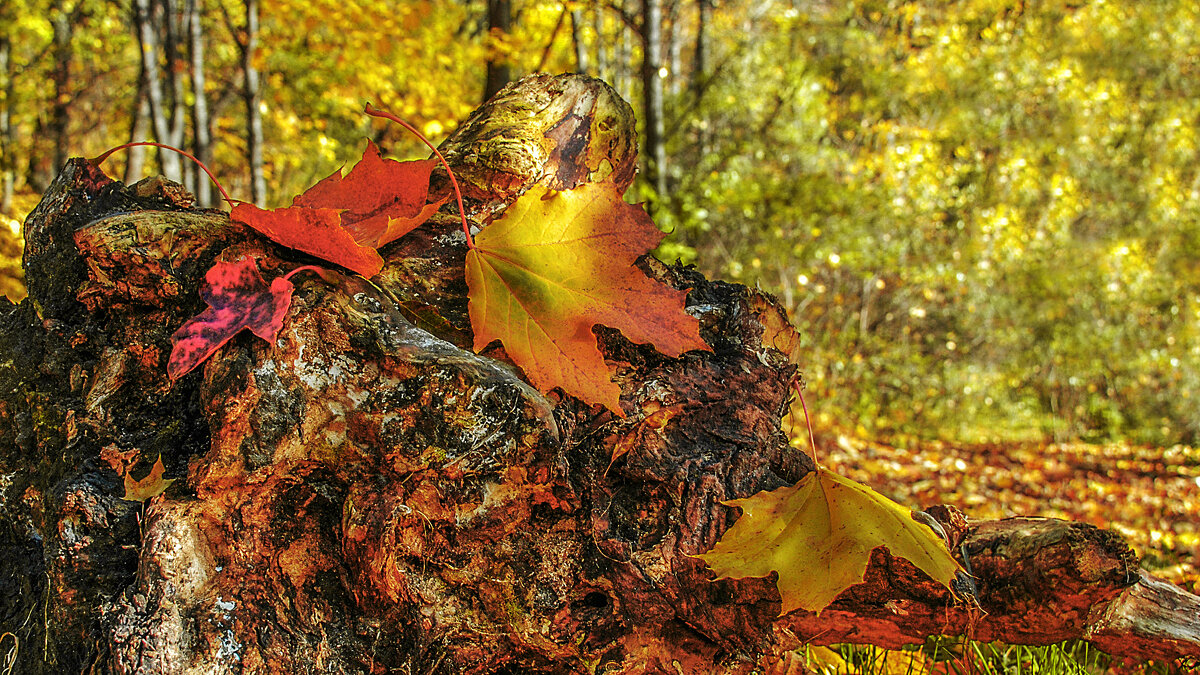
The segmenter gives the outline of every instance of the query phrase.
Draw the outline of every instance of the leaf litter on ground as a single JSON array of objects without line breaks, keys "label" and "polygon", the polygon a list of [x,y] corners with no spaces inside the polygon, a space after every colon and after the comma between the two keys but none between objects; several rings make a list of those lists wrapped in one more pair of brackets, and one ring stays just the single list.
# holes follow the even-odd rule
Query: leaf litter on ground
[{"label": "leaf litter on ground", "polygon": [[1200,592],[1200,449],[1182,446],[1163,448],[1118,443],[1096,444],[1081,443],[1015,442],[972,444],[916,440],[894,445],[843,433],[817,436],[822,455],[830,469],[870,486],[893,499],[920,508],[942,503],[959,507],[969,518],[983,519],[1019,516],[1044,516],[1074,520],[1113,530],[1125,538],[1141,558],[1144,569],[1193,593]]}]

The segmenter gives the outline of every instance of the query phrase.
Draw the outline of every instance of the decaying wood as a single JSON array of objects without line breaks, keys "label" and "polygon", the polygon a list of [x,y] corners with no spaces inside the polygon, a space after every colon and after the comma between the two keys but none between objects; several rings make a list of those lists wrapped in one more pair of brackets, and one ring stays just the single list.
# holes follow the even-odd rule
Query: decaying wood
[{"label": "decaying wood", "polygon": [[[161,180],[125,188],[80,159],[69,163],[26,224],[29,300],[0,311],[0,626],[19,646],[16,672],[319,673],[747,673],[778,668],[802,639],[900,644],[944,632],[1037,643],[1084,636],[1112,653],[1164,657],[1200,654],[1195,597],[1147,577],[1120,538],[1089,526],[1041,519],[970,523],[948,509],[929,509],[977,576],[975,602],[953,597],[905,562],[876,551],[866,581],[818,616],[798,612],[781,618],[773,578],[713,581],[698,559],[738,517],[720,502],[793,483],[813,467],[781,434],[795,337],[778,305],[765,294],[644,258],[643,271],[689,293],[688,303],[713,351],[669,359],[597,327],[605,357],[617,366],[624,418],[536,391],[520,378],[497,344],[478,355],[470,351],[463,273],[465,238],[448,212],[385,250],[388,265],[372,284],[344,274],[337,283],[304,274],[276,345],[243,334],[175,384],[165,377],[171,332],[201,309],[197,285],[214,261],[253,253],[268,279],[310,259],[267,242],[217,211],[198,210]],[[630,183],[636,164],[633,117],[626,104],[601,82],[583,77],[533,77],[505,90],[466,122],[444,148],[468,192],[470,217],[478,224],[540,178],[565,188],[593,179]],[[145,505],[121,500],[120,462],[137,459],[139,476],[161,455],[175,484]]]}]

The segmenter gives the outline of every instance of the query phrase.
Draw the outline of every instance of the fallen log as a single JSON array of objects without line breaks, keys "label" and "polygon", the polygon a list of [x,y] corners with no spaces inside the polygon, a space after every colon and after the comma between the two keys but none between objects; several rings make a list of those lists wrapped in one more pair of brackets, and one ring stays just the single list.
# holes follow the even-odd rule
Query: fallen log
[{"label": "fallen log", "polygon": [[[187,195],[160,179],[124,187],[84,160],[71,160],[25,225],[28,300],[0,309],[0,612],[0,631],[15,640],[16,672],[645,673],[744,673],[780,667],[800,643],[867,642],[891,647],[941,633],[1037,644],[1080,636],[1115,654],[1163,658],[1200,655],[1196,597],[1145,576],[1119,536],[1084,525],[1041,519],[970,523],[949,509],[928,509],[975,577],[973,596],[954,596],[905,562],[877,549],[863,584],[851,588],[820,615],[797,612],[781,617],[773,578],[717,581],[695,556],[710,549],[738,515],[720,502],[795,483],[814,466],[790,445],[778,426],[787,406],[795,337],[780,306],[766,294],[643,257],[643,272],[681,290],[713,351],[668,358],[597,326],[604,358],[617,365],[623,417],[529,387],[497,345],[472,353],[462,266],[466,240],[450,210],[384,250],[387,266],[375,279],[302,277],[275,346],[243,333],[197,371],[172,383],[165,371],[171,332],[202,309],[197,287],[218,258],[252,253],[268,277],[311,259],[275,245],[216,211],[193,209]],[[534,76],[509,87],[471,116],[442,147],[466,189],[468,214],[476,227],[539,179],[563,190],[593,179],[630,184],[637,162],[632,111],[608,86],[591,78]],[[160,456],[174,485],[144,505],[124,500],[120,467],[135,462],[140,477]],[[447,176],[438,172],[433,191],[448,193]]]},{"label": "fallen log", "polygon": [[864,585],[851,588],[820,615],[796,612],[780,619],[778,627],[802,641],[818,644],[867,643],[893,648],[924,641],[930,635],[968,635],[979,641],[997,640],[1014,644],[1045,645],[1082,637],[1109,654],[1146,659],[1164,659],[1200,656],[1200,597],[1158,580],[1138,568],[1136,555],[1117,534],[1090,525],[1046,518],[1016,518],[968,523],[959,515],[941,506],[939,516],[953,515],[943,523],[952,533],[956,555],[973,573],[973,594],[959,601],[944,588],[931,583],[909,563],[876,550]]}]

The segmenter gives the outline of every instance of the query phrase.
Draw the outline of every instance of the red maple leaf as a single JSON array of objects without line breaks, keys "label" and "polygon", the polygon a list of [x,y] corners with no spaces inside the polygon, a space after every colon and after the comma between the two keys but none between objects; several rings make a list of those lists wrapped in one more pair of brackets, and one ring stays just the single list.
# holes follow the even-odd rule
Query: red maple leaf
[{"label": "red maple leaf", "polygon": [[349,232],[341,226],[340,212],[336,209],[324,208],[290,207],[271,210],[262,209],[251,204],[241,203],[233,208],[230,215],[231,219],[248,225],[283,246],[308,253],[322,259],[342,266],[368,278],[378,273],[383,265],[383,260],[375,248],[359,244]]},{"label": "red maple leaf", "polygon": [[239,204],[232,209],[231,218],[255,229],[278,243],[340,265],[369,278],[379,272],[384,262],[375,249],[404,235],[427,220],[446,200],[427,205],[429,176],[437,160],[422,160],[403,162],[381,158],[377,146],[369,142],[363,157],[344,177],[337,171],[295,198],[291,207],[265,210],[249,204]]},{"label": "red maple leaf", "polygon": [[274,279],[269,287],[262,276],[253,257],[243,256],[233,263],[217,262],[207,273],[200,292],[208,307],[200,314],[188,321],[171,336],[174,344],[168,364],[168,375],[173,380],[178,379],[201,363],[244,328],[248,328],[256,335],[273,344],[290,305],[293,285],[285,276]]},{"label": "red maple leaf", "polygon": [[319,182],[294,199],[293,206],[342,209],[341,222],[359,244],[378,247],[394,241],[427,220],[446,200],[427,205],[429,176],[439,160],[433,159],[403,162],[382,158],[376,145],[370,140],[361,160],[344,176],[338,171]]}]

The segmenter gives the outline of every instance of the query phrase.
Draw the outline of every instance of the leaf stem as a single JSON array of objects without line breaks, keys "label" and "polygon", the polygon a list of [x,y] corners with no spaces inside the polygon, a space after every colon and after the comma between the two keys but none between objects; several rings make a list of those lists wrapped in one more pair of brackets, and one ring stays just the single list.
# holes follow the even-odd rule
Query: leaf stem
[{"label": "leaf stem", "polygon": [[283,278],[290,281],[293,276],[301,272],[310,271],[325,279],[326,275],[330,270],[313,265],[304,265],[295,268],[283,275]]},{"label": "leaf stem", "polygon": [[475,246],[465,214],[461,191],[457,180],[447,161],[437,148],[418,130],[412,125],[390,112],[378,109],[367,103],[364,112],[368,115],[387,119],[399,124],[419,138],[439,159],[447,172],[454,189],[462,223],[462,227],[465,235],[468,248],[474,250]]},{"label": "leaf stem", "polygon": [[151,146],[175,152],[189,159],[201,168],[215,185],[226,202],[232,206],[236,200],[232,199],[223,186],[206,165],[192,154],[172,146],[160,143],[148,141],[130,142],[112,148],[95,158],[88,160],[92,165],[98,167],[111,155],[121,150],[141,146]]},{"label": "leaf stem", "polygon": [[800,378],[797,376],[793,376],[790,383],[797,394],[802,405],[810,443],[811,454],[810,455],[813,460],[815,465],[819,465],[817,457],[817,448],[810,417],[802,391],[803,387],[800,383]]}]

